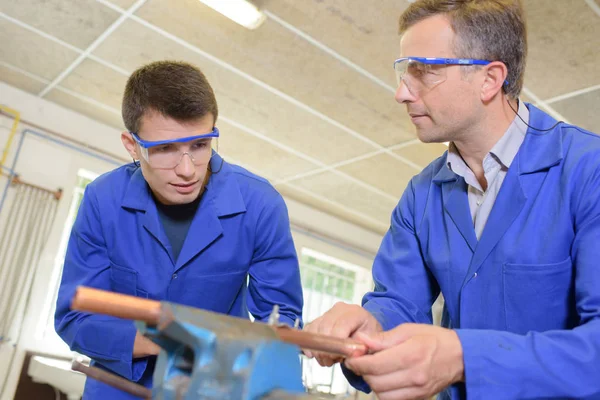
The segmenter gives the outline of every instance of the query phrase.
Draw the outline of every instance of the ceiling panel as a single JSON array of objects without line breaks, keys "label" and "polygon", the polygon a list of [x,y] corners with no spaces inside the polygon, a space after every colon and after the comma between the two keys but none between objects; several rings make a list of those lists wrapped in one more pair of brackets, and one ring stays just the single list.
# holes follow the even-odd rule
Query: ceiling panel
[{"label": "ceiling panel", "polygon": [[[290,103],[274,96],[269,92],[246,79],[226,70],[197,53],[177,45],[172,41],[133,21],[120,27],[93,53],[129,71],[151,61],[166,59],[184,60],[193,63],[202,69],[215,91],[219,105],[220,113],[257,132],[300,151],[325,163],[332,163],[372,151],[373,147]],[[330,151],[333,146],[337,151]]]},{"label": "ceiling panel", "polygon": [[2,81],[31,93],[36,94],[40,92],[46,85],[45,83],[41,82],[30,77],[24,74],[19,72],[0,64],[0,77],[2,77]]},{"label": "ceiling panel", "polygon": [[281,179],[314,169],[315,165],[291,154],[273,145],[251,135],[222,120],[217,123],[221,133],[219,140],[219,152],[240,162],[253,171],[262,171],[270,177],[274,179]]},{"label": "ceiling panel", "polygon": [[333,172],[325,172],[320,174],[311,176],[292,182],[293,185],[308,190],[337,203],[355,210],[367,216],[383,223],[389,220],[391,213],[397,202],[367,189],[360,185],[342,176]]},{"label": "ceiling panel", "polygon": [[[525,102],[534,104],[537,102],[534,100],[523,91],[522,91],[519,96],[519,99]],[[525,82],[525,87],[527,86],[527,82]]]},{"label": "ceiling panel", "polygon": [[526,73],[527,85],[540,99],[545,99],[594,85],[600,84],[600,69],[598,65],[598,49],[600,49],[600,17],[594,13],[583,0],[565,0],[548,2],[547,0],[526,0],[524,3],[527,14],[529,48],[528,65]]},{"label": "ceiling panel", "polygon": [[87,102],[82,99],[60,90],[60,88],[55,88],[48,93],[45,98],[55,102],[65,107],[76,111],[91,118],[104,123],[110,126],[120,130],[124,129],[120,114],[109,111]]},{"label": "ceiling panel", "polygon": [[415,169],[387,154],[380,154],[375,156],[351,163],[338,168],[339,170],[363,181],[391,195],[395,196],[399,199],[411,178],[419,172]]},{"label": "ceiling panel", "polygon": [[424,168],[437,158],[443,154],[448,148],[445,144],[435,143],[431,143],[427,144],[418,142],[393,151],[397,154],[407,159]]},{"label": "ceiling panel", "polygon": [[320,210],[334,216],[363,227],[383,235],[389,227],[389,222],[375,220],[372,217],[361,214],[351,208],[341,205],[319,195],[316,195],[302,188],[297,187],[292,184],[276,184],[276,189],[284,196],[291,198]]},{"label": "ceiling panel", "polygon": [[126,76],[90,59],[86,59],[69,74],[60,84],[60,86],[92,98],[120,111],[123,93],[127,78]]},{"label": "ceiling panel", "polygon": [[7,14],[70,44],[84,49],[89,45],[118,18],[118,13],[103,5],[93,0],[24,0],[12,1],[2,1],[0,9]]},{"label": "ceiling panel", "polygon": [[[217,69],[213,75],[207,71],[207,75],[215,90],[221,114],[230,118],[257,133],[263,135],[325,164],[331,164],[367,153],[373,150],[370,145],[319,119],[315,118],[309,114],[288,103],[279,101],[258,87],[248,87],[243,83],[244,88],[236,91],[234,82],[240,78],[226,79],[222,71]],[[240,96],[241,91],[249,96]]]},{"label": "ceiling panel", "polygon": [[127,9],[134,4],[136,0],[107,0],[111,3],[120,7],[124,9]]},{"label": "ceiling panel", "polygon": [[[345,125],[384,145],[396,144],[414,136],[409,130],[409,121],[397,111],[392,92],[372,82],[272,20],[267,19],[260,29],[250,31],[236,24],[195,0],[184,0],[176,2],[167,2],[150,0],[135,14],[180,37],[254,77],[287,94],[338,121],[344,121]],[[315,85],[315,76],[319,76],[319,84]]]},{"label": "ceiling panel", "polygon": [[595,133],[600,134],[600,114],[599,110],[600,100],[600,90],[596,90],[583,94],[561,101],[551,104],[554,108],[572,123],[573,123],[577,120],[580,126]]},{"label": "ceiling panel", "polygon": [[376,7],[366,6],[364,0],[319,0],[307,1],[285,0],[266,0],[261,2],[262,8],[314,38],[362,68],[368,71],[389,86],[395,87],[395,77],[392,66],[393,60],[399,56],[398,18],[403,10],[408,6],[408,2],[396,0],[379,0]]},{"label": "ceiling panel", "polygon": [[14,66],[48,80],[52,80],[69,65],[75,60],[78,55],[77,53],[41,36],[23,28],[4,19],[0,19],[0,60],[5,60]]}]

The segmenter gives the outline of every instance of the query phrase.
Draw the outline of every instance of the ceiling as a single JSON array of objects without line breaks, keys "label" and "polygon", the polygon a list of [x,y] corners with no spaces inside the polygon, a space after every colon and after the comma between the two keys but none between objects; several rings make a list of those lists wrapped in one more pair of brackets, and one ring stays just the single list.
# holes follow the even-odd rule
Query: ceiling
[{"label": "ceiling", "polygon": [[[216,92],[220,113],[218,125],[222,133],[218,150],[228,159],[270,179],[283,194],[381,234],[388,228],[390,215],[409,179],[447,148],[442,144],[419,144],[404,109],[393,100],[395,78],[391,66],[398,52],[397,18],[408,5],[407,0],[256,0],[268,17],[256,31],[243,28],[196,0],[0,0],[0,80],[119,129],[123,126],[120,115],[121,96],[128,75],[144,63],[164,59],[186,60],[202,68]],[[529,54],[523,97],[556,117],[600,132],[600,0],[524,0],[528,18]]]}]

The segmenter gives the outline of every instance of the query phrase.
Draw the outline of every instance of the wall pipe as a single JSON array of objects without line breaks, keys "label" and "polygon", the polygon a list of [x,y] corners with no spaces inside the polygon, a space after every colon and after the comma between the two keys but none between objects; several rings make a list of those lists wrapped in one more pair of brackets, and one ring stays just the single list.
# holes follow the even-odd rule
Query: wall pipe
[{"label": "wall pipe", "polygon": [[15,169],[19,156],[25,137],[25,130],[21,136],[18,143],[17,148],[12,164],[10,168],[10,173],[4,189],[2,197],[0,200],[0,213],[1,213],[10,186],[15,175]]},{"label": "wall pipe", "polygon": [[[14,120],[12,127],[0,160],[0,166],[3,166],[5,163],[8,155],[9,149],[16,134],[18,125],[20,120],[20,113],[17,111],[6,106],[0,105],[0,110],[12,116]],[[2,175],[2,171],[0,169],[0,175]]]},{"label": "wall pipe", "polygon": [[81,153],[117,166],[121,166],[125,163],[116,161],[118,157],[111,158],[108,156],[103,155],[93,150],[89,150],[81,147],[75,144],[69,143],[63,140],[53,137],[49,135],[38,132],[31,129],[25,129],[22,134],[30,134],[33,136],[39,137],[54,143]]},{"label": "wall pipe", "polygon": [[[81,149],[86,149],[91,151],[97,154],[106,156],[107,158],[121,162],[123,164],[118,164],[121,165],[130,162],[128,158],[116,156],[114,154],[104,150],[90,145],[67,136],[56,132],[34,123],[21,118],[20,123],[32,129],[37,132],[45,132],[46,136],[57,138],[63,142],[73,144],[77,146]],[[0,114],[3,114],[11,118],[15,117],[7,113],[0,109]]]},{"label": "wall pipe", "polygon": [[2,197],[0,200],[0,214],[2,211],[3,207],[8,191],[10,185],[14,177],[21,150],[25,139],[28,134],[48,141],[70,149],[83,154],[120,167],[123,164],[102,154],[99,154],[95,151],[82,148],[77,145],[30,129],[26,129],[22,131],[12,163],[10,168],[4,168],[10,171],[7,182],[4,189]]}]

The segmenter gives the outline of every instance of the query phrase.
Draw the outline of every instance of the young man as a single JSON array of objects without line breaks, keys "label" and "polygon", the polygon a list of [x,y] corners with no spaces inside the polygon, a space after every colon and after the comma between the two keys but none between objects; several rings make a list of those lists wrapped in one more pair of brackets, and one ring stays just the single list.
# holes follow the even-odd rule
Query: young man
[{"label": "young man", "polygon": [[[600,398],[600,170],[600,137],[580,128],[557,121],[530,104],[519,101],[526,56],[526,28],[519,0],[417,0],[400,16],[401,56],[394,64],[399,79],[396,100],[405,105],[422,142],[450,142],[449,151],[412,179],[392,215],[390,229],[384,238],[373,267],[375,290],[364,297],[363,307],[339,304],[308,327],[308,331],[360,339],[368,345],[371,354],[344,361],[348,378],[358,388],[375,391],[380,400],[425,398],[441,391],[441,398],[464,399]],[[443,328],[432,326],[431,306],[441,290],[444,296]],[[340,360],[317,353],[318,360],[325,366]]]},{"label": "young man", "polygon": [[[95,365],[151,388],[158,346],[137,332],[132,321],[71,311],[69,306],[76,287],[83,285],[151,299],[169,301],[248,319],[248,311],[259,321],[267,320],[274,306],[278,304],[282,322],[292,325],[301,315],[303,302],[298,262],[290,230],[286,206],[280,194],[265,180],[237,166],[225,162],[211,147],[211,141],[220,135],[215,125],[218,113],[214,93],[202,72],[189,64],[177,62],[154,62],[135,71],[127,82],[122,107],[126,130],[121,137],[123,144],[135,162],[107,173],[88,185],[71,234],[66,256],[55,318],[56,330],[72,349],[91,357]],[[86,384],[84,399],[125,399],[133,397],[89,378]]]}]

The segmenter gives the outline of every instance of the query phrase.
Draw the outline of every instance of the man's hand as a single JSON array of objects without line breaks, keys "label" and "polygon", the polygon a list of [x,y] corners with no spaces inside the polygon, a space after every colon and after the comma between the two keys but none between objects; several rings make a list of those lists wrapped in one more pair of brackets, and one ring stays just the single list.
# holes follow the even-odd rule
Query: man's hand
[{"label": "man's hand", "polygon": [[438,393],[453,383],[464,380],[464,368],[462,346],[455,331],[435,326],[422,324],[403,324],[392,330],[368,335],[359,332],[355,338],[366,344],[372,354],[345,360],[345,366],[362,377],[381,400],[423,399]]},{"label": "man's hand", "polygon": [[152,355],[159,355],[161,347],[149,339],[139,333],[137,330],[136,333],[132,357],[135,358],[139,358],[146,357]]},{"label": "man's hand", "polygon": [[[305,331],[331,336],[344,339],[352,338],[359,332],[370,334],[374,334],[382,331],[382,328],[378,321],[366,310],[358,305],[354,305],[338,302],[328,311],[322,316],[318,318],[304,328]],[[315,352],[305,351],[304,354],[310,358],[315,357],[321,366],[330,366],[343,360],[343,357],[334,355]]]}]

